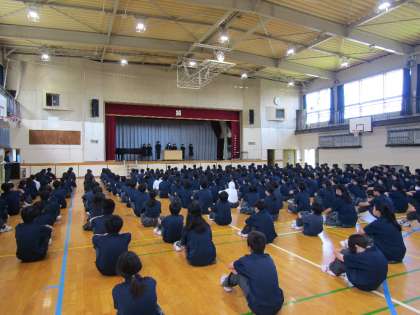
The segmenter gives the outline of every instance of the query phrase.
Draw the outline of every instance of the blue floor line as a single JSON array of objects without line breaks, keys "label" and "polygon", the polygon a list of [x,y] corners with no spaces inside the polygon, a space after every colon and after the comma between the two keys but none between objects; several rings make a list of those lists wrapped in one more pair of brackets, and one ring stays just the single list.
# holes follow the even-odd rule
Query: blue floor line
[{"label": "blue floor line", "polygon": [[72,217],[73,205],[74,193],[72,193],[70,204],[70,206],[68,210],[68,219],[66,227],[66,236],[64,246],[64,251],[62,260],[62,264],[60,276],[60,281],[58,287],[58,291],[59,289],[58,295],[55,313],[57,315],[61,315],[62,311],[62,307],[64,294],[65,279],[67,267],[67,259],[68,255],[69,245],[71,230]]},{"label": "blue floor line", "polygon": [[391,297],[387,281],[386,279],[383,283],[384,294],[388,307],[390,311],[391,315],[397,315],[397,311],[396,310],[393,302]]}]

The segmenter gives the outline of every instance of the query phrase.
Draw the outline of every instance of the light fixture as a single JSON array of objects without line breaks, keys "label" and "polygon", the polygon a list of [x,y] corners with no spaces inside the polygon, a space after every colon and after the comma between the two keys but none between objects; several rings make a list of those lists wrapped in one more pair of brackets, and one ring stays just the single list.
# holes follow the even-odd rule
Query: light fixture
[{"label": "light fixture", "polygon": [[248,78],[248,74],[245,72],[241,74],[241,78],[242,80],[246,80]]},{"label": "light fixture", "polygon": [[39,11],[38,13],[38,8],[35,6],[29,6],[27,12],[27,17],[30,22],[34,22],[35,23],[39,22],[40,18]]},{"label": "light fixture", "polygon": [[287,50],[286,55],[289,56],[294,55],[295,53],[295,48],[293,47],[289,47]]},{"label": "light fixture", "polygon": [[139,19],[139,20],[136,21],[136,32],[139,33],[143,33],[145,32],[147,28],[145,23],[144,20]]},{"label": "light fixture", "polygon": [[49,56],[48,52],[45,52],[41,53],[41,60],[45,62],[50,60],[50,54]]},{"label": "light fixture", "polygon": [[288,87],[294,87],[295,85],[295,84],[294,80],[289,80],[288,85]]},{"label": "light fixture", "polygon": [[128,60],[124,58],[123,57],[120,61],[121,66],[126,66],[128,64]]},{"label": "light fixture", "polygon": [[215,52],[216,57],[217,61],[222,62],[224,62],[225,56],[223,51],[222,51],[219,50]]},{"label": "light fixture", "polygon": [[191,67],[196,67],[197,66],[197,62],[195,60],[191,60],[188,62],[188,66]]},{"label": "light fixture", "polygon": [[344,57],[342,59],[341,57],[340,63],[340,67],[343,68],[347,68],[350,64],[348,59]]},{"label": "light fixture", "polygon": [[391,4],[390,2],[391,1],[384,0],[380,1],[380,2],[378,6],[378,10],[381,11],[386,11],[390,8]]},{"label": "light fixture", "polygon": [[221,30],[219,36],[219,42],[223,44],[228,43],[229,41],[229,36],[226,30],[222,29]]}]

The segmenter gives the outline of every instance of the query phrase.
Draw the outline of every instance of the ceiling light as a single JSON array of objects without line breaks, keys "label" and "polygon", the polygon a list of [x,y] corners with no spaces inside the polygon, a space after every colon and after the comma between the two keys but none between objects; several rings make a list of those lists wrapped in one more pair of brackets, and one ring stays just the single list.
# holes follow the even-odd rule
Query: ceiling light
[{"label": "ceiling light", "polygon": [[222,30],[219,35],[219,42],[223,44],[227,43],[228,41],[229,43],[229,36],[226,30]]},{"label": "ceiling light", "polygon": [[128,64],[128,60],[124,58],[120,60],[120,64],[123,66],[126,66]]},{"label": "ceiling light", "polygon": [[144,21],[142,20],[137,20],[136,25],[136,32],[141,33],[145,32],[147,28],[146,29],[146,25]]},{"label": "ceiling light", "polygon": [[381,11],[386,11],[390,8],[391,4],[390,1],[386,1],[386,0],[384,1],[380,1],[379,5],[378,6],[378,10]]},{"label": "ceiling light", "polygon": [[44,61],[49,61],[50,59],[50,57],[48,53],[47,52],[43,52],[41,55],[41,60]]},{"label": "ceiling light", "polygon": [[340,62],[340,67],[343,68],[347,68],[350,64],[348,59],[346,58],[342,58]]},{"label": "ceiling light", "polygon": [[34,6],[32,6],[28,8],[27,13],[27,17],[29,21],[34,22],[34,23],[39,22],[40,18],[39,11],[38,13],[38,8]]},{"label": "ceiling light", "polygon": [[215,53],[217,61],[222,62],[224,62],[225,57],[224,52],[219,50],[220,51],[216,51]]},{"label": "ceiling light", "polygon": [[294,47],[289,47],[286,53],[287,56],[290,56],[295,54],[295,50]]},{"label": "ceiling light", "polygon": [[241,74],[241,79],[244,80],[248,78],[248,74],[245,72]]},{"label": "ceiling light", "polygon": [[189,67],[196,67],[197,66],[197,62],[194,60],[190,60],[188,63]]},{"label": "ceiling light", "polygon": [[289,88],[290,87],[294,87],[295,85],[295,84],[294,80],[290,80],[288,83]]}]

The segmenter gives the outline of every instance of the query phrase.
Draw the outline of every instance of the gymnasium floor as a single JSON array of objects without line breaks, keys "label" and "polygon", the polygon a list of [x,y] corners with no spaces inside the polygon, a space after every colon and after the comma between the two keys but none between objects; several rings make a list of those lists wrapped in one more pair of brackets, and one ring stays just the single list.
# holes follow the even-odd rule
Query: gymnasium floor
[{"label": "gymnasium floor", "polygon": [[[55,225],[53,240],[47,259],[38,263],[22,264],[15,258],[14,232],[0,234],[0,314],[115,314],[111,293],[113,286],[122,280],[118,277],[105,277],[100,275],[95,266],[95,254],[91,244],[91,232],[82,231],[85,216],[81,199],[83,187],[80,181],[67,210],[62,210],[62,220]],[[233,227],[221,227],[212,223],[213,239],[217,249],[217,263],[211,266],[199,268],[189,266],[181,253],[174,252],[172,245],[163,243],[158,237],[154,236],[151,228],[144,228],[129,208],[118,202],[116,213],[124,218],[124,230],[132,233],[131,249],[140,255],[144,266],[142,274],[154,277],[158,283],[158,300],[166,315],[209,314],[247,314],[249,310],[240,289],[235,289],[233,293],[225,293],[219,284],[220,275],[227,272],[227,264],[248,252],[245,240],[236,235],[237,228],[243,226],[245,216],[233,211]],[[353,288],[347,288],[343,281],[321,272],[320,265],[327,263],[331,260],[333,247],[352,233],[354,229],[327,228],[318,238],[306,237],[290,228],[290,223],[295,217],[282,210],[276,229],[279,236],[272,245],[267,245],[267,251],[276,262],[280,284],[285,294],[285,302],[281,314],[382,314],[390,313],[382,292],[367,293]],[[407,255],[403,264],[389,266],[388,283],[391,295],[394,300],[398,314],[420,314],[420,233],[413,233],[406,236]],[[162,203],[163,214],[168,213],[168,203],[165,199]],[[14,216],[9,222],[14,226],[21,220]]]}]

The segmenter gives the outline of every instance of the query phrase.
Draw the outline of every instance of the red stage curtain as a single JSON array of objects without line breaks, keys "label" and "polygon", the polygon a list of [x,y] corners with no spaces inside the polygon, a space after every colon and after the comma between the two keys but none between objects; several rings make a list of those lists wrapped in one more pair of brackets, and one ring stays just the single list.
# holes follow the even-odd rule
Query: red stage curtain
[{"label": "red stage curtain", "polygon": [[106,122],[105,126],[106,130],[106,159],[109,160],[115,160],[116,140],[116,116],[106,116]]},{"label": "red stage curtain", "polygon": [[232,159],[239,159],[240,157],[240,128],[239,121],[232,121],[231,124],[231,137],[232,135],[231,142],[231,153]]}]

